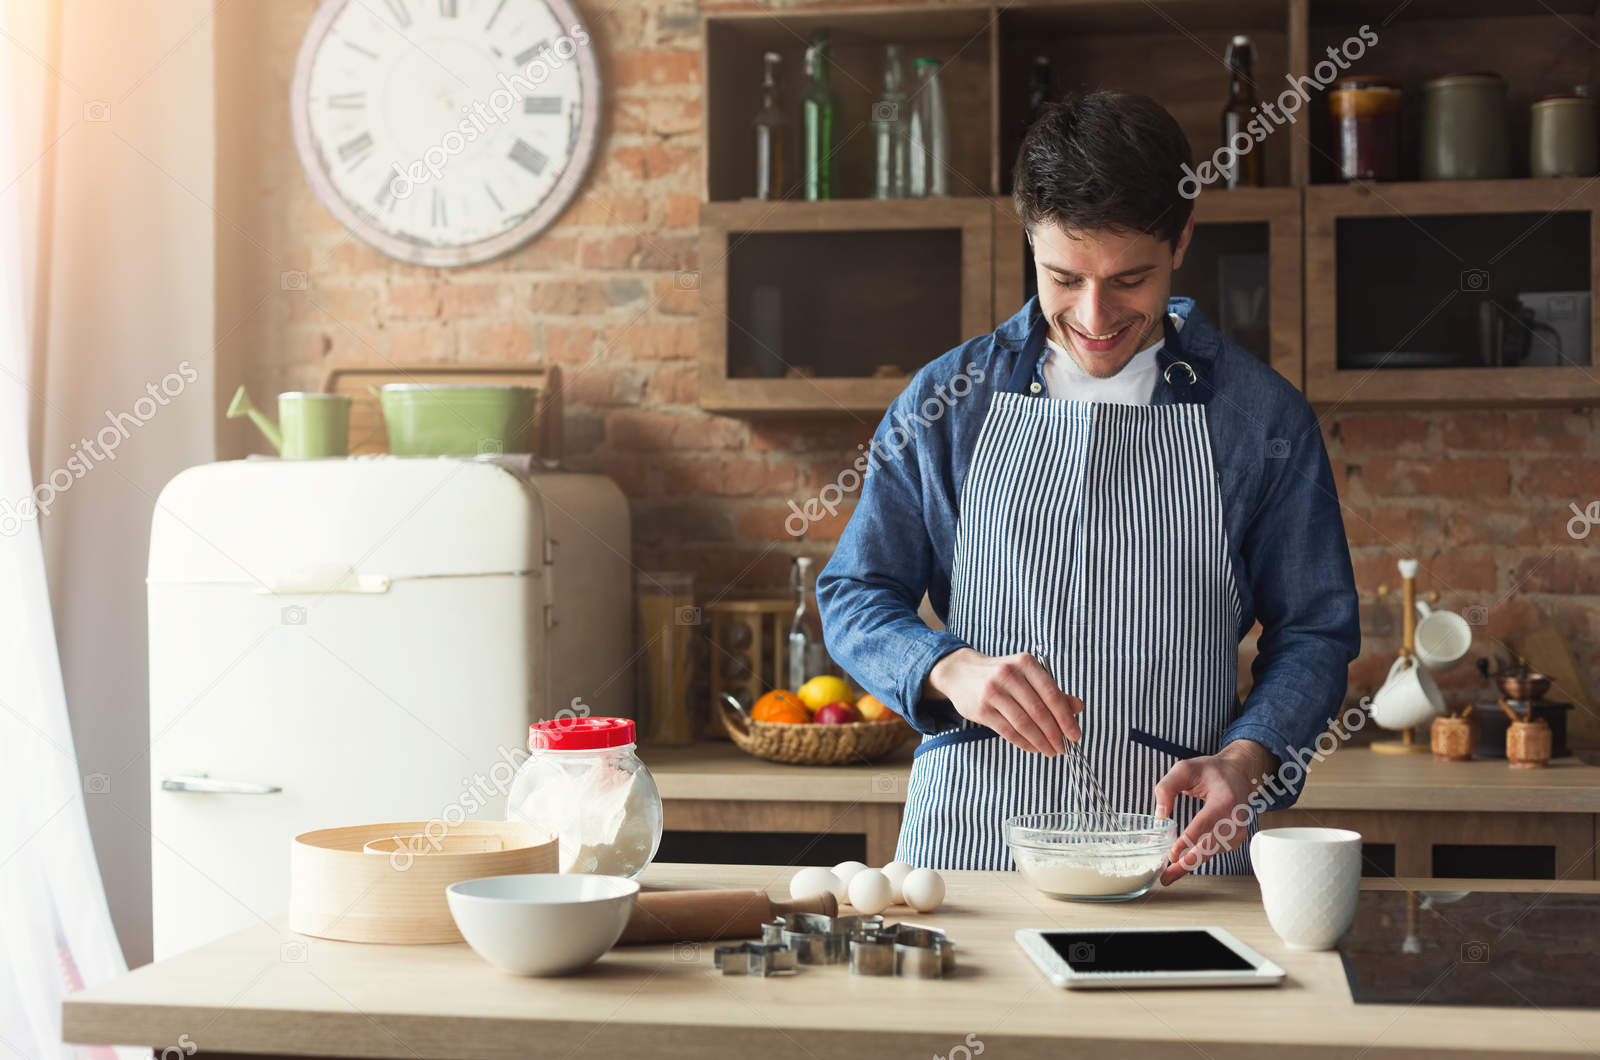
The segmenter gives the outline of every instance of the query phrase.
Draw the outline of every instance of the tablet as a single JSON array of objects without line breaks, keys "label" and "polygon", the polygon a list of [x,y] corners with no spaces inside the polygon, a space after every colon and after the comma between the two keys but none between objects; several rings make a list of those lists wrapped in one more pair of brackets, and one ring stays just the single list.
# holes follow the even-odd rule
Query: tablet
[{"label": "tablet", "polygon": [[1018,943],[1054,985],[1074,989],[1084,988],[1259,986],[1276,986],[1285,978],[1284,970],[1221,928],[1129,927],[1099,930],[1061,929],[1025,929],[1015,932]]}]

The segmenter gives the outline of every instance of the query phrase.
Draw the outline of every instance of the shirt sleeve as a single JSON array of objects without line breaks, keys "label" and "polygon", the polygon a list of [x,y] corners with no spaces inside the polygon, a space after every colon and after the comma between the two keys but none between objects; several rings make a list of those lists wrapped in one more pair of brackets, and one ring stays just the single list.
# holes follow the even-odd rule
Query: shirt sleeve
[{"label": "shirt sleeve", "polygon": [[1340,714],[1348,685],[1348,665],[1360,651],[1360,628],[1353,572],[1338,496],[1319,425],[1302,399],[1285,437],[1265,439],[1266,455],[1261,498],[1240,547],[1262,629],[1252,670],[1253,686],[1238,717],[1224,732],[1222,744],[1246,738],[1268,747],[1281,762],[1278,776],[1284,795],[1272,795],[1268,809],[1284,809],[1298,799],[1306,769],[1329,747],[1325,738],[1320,752],[1316,742]]},{"label": "shirt sleeve", "polygon": [[864,475],[861,496],[834,552],[818,579],[817,592],[826,645],[831,656],[861,685],[924,734],[957,726],[960,717],[948,701],[922,697],[922,685],[939,658],[968,645],[952,632],[931,629],[916,612],[928,587],[936,552],[928,530],[923,494],[925,468],[932,470],[940,459],[941,432],[898,425],[895,411],[915,406],[919,387],[915,382],[896,400],[879,425],[869,449],[856,460],[856,469]]}]

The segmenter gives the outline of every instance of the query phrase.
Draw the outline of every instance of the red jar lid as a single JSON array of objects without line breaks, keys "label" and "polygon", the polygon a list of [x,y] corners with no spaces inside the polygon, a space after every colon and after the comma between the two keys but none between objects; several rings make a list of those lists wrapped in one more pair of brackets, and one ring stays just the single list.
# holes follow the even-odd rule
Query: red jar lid
[{"label": "red jar lid", "polygon": [[530,726],[529,749],[533,751],[552,750],[596,750],[622,746],[636,742],[636,728],[633,720],[613,717],[582,717],[578,718],[559,718],[539,722]]}]

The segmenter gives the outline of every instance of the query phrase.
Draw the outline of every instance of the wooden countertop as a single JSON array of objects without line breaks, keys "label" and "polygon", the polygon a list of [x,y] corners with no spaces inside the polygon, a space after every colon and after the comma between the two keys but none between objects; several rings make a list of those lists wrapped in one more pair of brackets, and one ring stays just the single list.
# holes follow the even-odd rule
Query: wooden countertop
[{"label": "wooden countertop", "polygon": [[[938,913],[905,918],[947,929],[960,948],[957,975],[942,981],[852,978],[844,966],[805,968],[793,976],[768,979],[721,976],[713,971],[711,943],[617,948],[577,977],[539,980],[509,976],[480,961],[465,945],[388,946],[310,940],[287,931],[281,920],[260,925],[74,995],[63,1006],[67,1042],[170,1047],[184,1034],[204,1053],[430,1058],[629,1057],[878,1060],[885,1056],[948,1055],[974,1035],[994,1057],[1057,1059],[1068,1043],[1082,1047],[1071,1054],[1133,1059],[1186,1044],[1198,1055],[1281,1059],[1287,1045],[1299,1056],[1460,1056],[1591,1055],[1600,1049],[1600,1011],[1353,1004],[1338,953],[1289,951],[1273,936],[1249,878],[1197,877],[1128,904],[1100,906],[1055,902],[1036,893],[1014,873],[950,872],[948,902]],[[1018,927],[1212,924],[1224,927],[1286,969],[1289,979],[1280,987],[1197,990],[1070,992],[1050,986],[1012,939]],[[775,867],[656,865],[647,870],[645,883],[661,887],[781,886],[793,870]],[[1546,893],[1600,893],[1600,884],[1450,880],[1439,887]],[[1426,881],[1364,881],[1365,888],[1426,887]]]},{"label": "wooden countertop", "polygon": [[[1600,813],[1600,768],[1583,764],[1576,756],[1557,759],[1544,769],[1512,769],[1502,760],[1478,760],[1462,763],[1435,762],[1430,755],[1388,755],[1350,746],[1314,764],[1296,809]],[[912,759],[909,745],[883,763],[830,767],[784,765],[758,759],[725,742],[707,742],[681,747],[642,747],[640,754],[654,775],[664,799],[903,803]]]}]

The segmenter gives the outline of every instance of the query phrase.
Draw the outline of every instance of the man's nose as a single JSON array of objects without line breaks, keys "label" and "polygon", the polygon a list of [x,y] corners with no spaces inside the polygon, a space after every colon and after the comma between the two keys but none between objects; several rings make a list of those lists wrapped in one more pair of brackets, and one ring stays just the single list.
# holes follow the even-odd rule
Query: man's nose
[{"label": "man's nose", "polygon": [[1088,284],[1080,296],[1077,315],[1084,329],[1095,336],[1107,333],[1116,323],[1113,309],[1109,303],[1105,289],[1097,284]]}]

